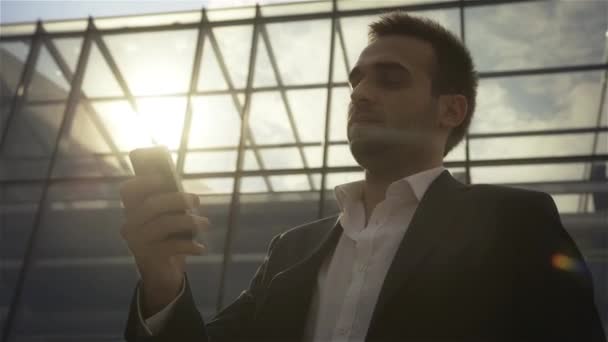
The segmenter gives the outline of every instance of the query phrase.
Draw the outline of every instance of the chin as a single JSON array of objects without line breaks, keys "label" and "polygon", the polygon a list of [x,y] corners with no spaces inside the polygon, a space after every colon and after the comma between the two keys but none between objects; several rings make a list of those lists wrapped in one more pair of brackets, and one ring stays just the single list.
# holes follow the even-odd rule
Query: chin
[{"label": "chin", "polygon": [[350,151],[357,163],[364,168],[367,169],[373,168],[373,165],[384,162],[391,159],[390,157],[394,152],[395,147],[380,141],[357,139],[349,142]]}]

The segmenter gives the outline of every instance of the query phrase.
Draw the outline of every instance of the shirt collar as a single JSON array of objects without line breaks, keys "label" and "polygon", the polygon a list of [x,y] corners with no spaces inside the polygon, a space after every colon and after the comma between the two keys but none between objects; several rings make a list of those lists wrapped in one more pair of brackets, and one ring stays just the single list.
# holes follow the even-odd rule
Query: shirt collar
[{"label": "shirt collar", "polygon": [[[444,166],[440,166],[435,168],[425,170],[421,172],[400,179],[390,184],[386,192],[386,198],[404,198],[411,197],[412,191],[416,201],[420,202],[430,185],[442,172],[446,170]],[[344,211],[347,206],[352,203],[361,200],[362,196],[364,180],[352,182],[339,185],[334,188],[334,194],[338,205],[341,211]]]}]

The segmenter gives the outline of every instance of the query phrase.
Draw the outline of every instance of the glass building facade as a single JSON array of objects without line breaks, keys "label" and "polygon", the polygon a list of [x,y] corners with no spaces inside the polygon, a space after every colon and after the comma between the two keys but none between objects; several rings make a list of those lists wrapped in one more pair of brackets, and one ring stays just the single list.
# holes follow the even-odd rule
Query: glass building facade
[{"label": "glass building facade", "polygon": [[241,7],[149,15],[2,25],[0,29],[0,308],[2,334],[11,341],[121,341],[128,307],[138,276],[133,260],[119,233],[123,216],[118,187],[133,174],[127,153],[134,148],[162,144],[171,150],[186,191],[200,195],[203,213],[214,223],[202,239],[208,246],[209,254],[189,258],[189,276],[200,312],[207,318],[232,301],[246,286],[262,260],[271,237],[293,226],[338,213],[332,189],[338,184],[363,178],[363,173],[350,154],[346,140],[346,113],[350,90],[346,77],[367,42],[367,25],[385,11],[397,8],[438,21],[467,43],[480,75],[478,106],[467,138],[446,157],[445,165],[461,182],[498,184],[548,192],[555,200],[565,227],[575,239],[593,273],[597,306],[608,327],[608,106],[606,102],[608,66],[608,1],[340,0]]}]

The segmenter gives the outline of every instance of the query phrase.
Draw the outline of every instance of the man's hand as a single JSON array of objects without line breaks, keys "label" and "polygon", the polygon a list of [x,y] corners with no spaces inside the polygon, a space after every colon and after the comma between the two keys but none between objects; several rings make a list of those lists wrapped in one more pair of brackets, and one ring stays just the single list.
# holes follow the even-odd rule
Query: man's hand
[{"label": "man's hand", "polygon": [[175,299],[181,289],[185,270],[185,259],[187,255],[200,255],[206,250],[205,246],[195,241],[184,239],[168,238],[171,234],[180,233],[186,235],[190,234],[194,237],[199,233],[208,228],[210,222],[207,218],[190,214],[185,210],[198,207],[199,203],[198,195],[182,192],[160,193],[163,183],[163,178],[152,176],[136,176],[121,184],[120,193],[124,208],[126,219],[121,229],[121,235],[126,242],[134,257],[142,280],[143,300],[143,313],[146,318],[151,316],[159,311]]}]

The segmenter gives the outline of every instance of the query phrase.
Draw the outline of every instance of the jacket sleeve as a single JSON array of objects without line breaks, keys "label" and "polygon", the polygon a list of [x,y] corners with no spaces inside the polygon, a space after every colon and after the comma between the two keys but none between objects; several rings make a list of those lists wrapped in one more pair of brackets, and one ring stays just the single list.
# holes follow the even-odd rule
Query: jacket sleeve
[{"label": "jacket sleeve", "polygon": [[517,214],[524,223],[517,226],[525,228],[524,232],[518,229],[513,246],[516,271],[516,299],[515,311],[518,329],[524,340],[545,341],[575,341],[606,342],[605,335],[594,301],[593,285],[591,274],[577,246],[563,226],[553,199],[548,194],[539,194],[527,201],[520,201],[518,205],[520,210]]},{"label": "jacket sleeve", "polygon": [[138,314],[136,290],[131,302],[127,323],[124,335],[127,342],[171,342],[175,341],[188,342],[246,341],[253,332],[255,327],[253,320],[257,305],[265,293],[269,276],[267,270],[272,252],[280,238],[279,234],[271,242],[265,260],[256,272],[248,288],[232,303],[216,315],[209,323],[205,323],[196,306],[188,279],[186,274],[184,294],[175,302],[173,313],[168,319],[165,325],[158,335],[149,336],[141,324]]}]

